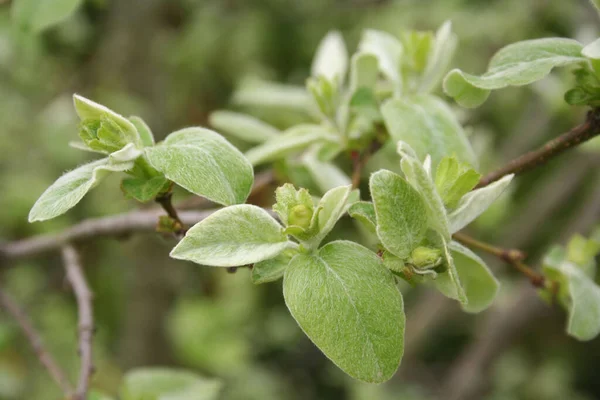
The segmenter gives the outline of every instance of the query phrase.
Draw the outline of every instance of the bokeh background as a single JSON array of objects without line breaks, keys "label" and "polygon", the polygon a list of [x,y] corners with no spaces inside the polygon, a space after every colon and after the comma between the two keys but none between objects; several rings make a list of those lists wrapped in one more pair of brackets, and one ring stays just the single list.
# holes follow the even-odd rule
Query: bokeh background
[{"label": "bokeh background", "polygon": [[[233,91],[249,79],[258,78],[303,85],[317,44],[329,29],[341,30],[352,52],[364,28],[374,28],[396,33],[406,29],[435,30],[444,20],[451,20],[460,42],[452,66],[480,73],[498,48],[515,41],[552,36],[573,37],[587,44],[600,34],[600,18],[586,0],[85,0],[74,16],[38,34],[11,19],[10,0],[0,0],[0,242],[60,230],[88,217],[109,215],[140,207],[120,194],[118,177],[103,183],[67,214],[49,222],[27,224],[27,213],[41,192],[63,172],[91,157],[66,145],[77,137],[77,122],[70,98],[74,91],[127,115],[140,115],[149,123],[158,139],[183,126],[208,125],[208,115],[215,109],[230,108]],[[302,333],[284,307],[280,282],[254,287],[245,268],[234,274],[168,259],[173,240],[153,233],[118,239],[98,239],[80,246],[88,278],[94,291],[96,368],[93,387],[114,395],[124,373],[134,367],[160,365],[186,368],[224,381],[223,400],[318,399],[380,400],[475,399],[571,400],[600,399],[600,339],[581,344],[564,334],[564,313],[537,300],[534,289],[504,265],[488,260],[504,285],[494,307],[479,315],[463,314],[458,305],[424,288],[404,289],[407,308],[406,355],[396,377],[380,387],[352,381],[325,358]],[[551,243],[564,243],[574,232],[588,233],[600,219],[600,156],[594,145],[568,154],[516,180],[511,192],[468,229],[475,235],[504,247],[518,247],[529,253],[533,264]],[[530,87],[498,91],[480,110],[456,110],[470,130],[484,172],[540,144],[580,122],[586,110],[567,106],[561,99],[573,76],[563,69]],[[0,283],[30,312],[48,347],[75,377],[79,365],[76,350],[76,307],[66,281],[59,254],[51,253],[33,258],[0,263]],[[12,321],[0,312],[0,400],[46,400],[61,396]],[[295,122],[296,116],[279,113],[265,117],[283,128]],[[272,203],[272,191],[252,201],[268,206]],[[188,195],[178,191],[176,201]]]}]

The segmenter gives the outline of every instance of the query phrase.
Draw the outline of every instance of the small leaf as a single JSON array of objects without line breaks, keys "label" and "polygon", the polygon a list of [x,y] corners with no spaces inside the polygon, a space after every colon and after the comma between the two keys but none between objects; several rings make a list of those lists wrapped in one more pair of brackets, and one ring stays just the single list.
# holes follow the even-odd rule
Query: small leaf
[{"label": "small leaf", "polygon": [[216,400],[222,388],[222,384],[219,380],[213,379],[208,379],[184,370],[162,368],[158,367],[140,368],[127,373],[124,378],[120,392],[120,398],[123,400]]},{"label": "small leaf", "polygon": [[429,53],[426,67],[421,79],[419,90],[424,93],[432,91],[439,83],[447,70],[455,51],[458,39],[451,29],[451,22],[447,21],[437,30],[433,46]]},{"label": "small leaf", "polygon": [[401,259],[405,259],[409,257],[413,249],[417,247],[424,238],[427,230],[427,212],[426,205],[420,193],[401,177],[393,172],[385,170],[381,170],[370,176],[370,188],[377,220],[377,234],[385,248]]},{"label": "small leaf", "polygon": [[291,153],[297,152],[307,148],[312,144],[330,142],[335,143],[339,141],[330,131],[318,125],[312,125],[306,124],[295,126],[287,130],[282,134],[269,140],[262,144],[249,150],[246,154],[246,157],[254,166],[275,160],[285,157]]},{"label": "small leaf", "polygon": [[468,164],[462,163],[453,157],[444,157],[438,165],[435,176],[435,186],[446,207],[451,209],[456,207],[461,198],[476,186],[480,179],[481,175],[471,168]]},{"label": "small leaf", "polygon": [[476,166],[476,157],[463,129],[454,114],[444,102],[432,95],[416,95],[409,98],[396,98],[386,101],[381,109],[385,124],[393,140],[406,142],[413,148],[420,160],[424,160],[427,155],[431,155],[434,168],[444,156],[453,155],[460,160]]},{"label": "small leaf", "polygon": [[309,247],[316,248],[320,243],[330,232],[338,221],[344,214],[348,210],[352,191],[351,185],[334,188],[328,191],[321,199],[317,207],[317,213],[315,217],[318,225],[317,227],[318,233],[312,238],[310,240]]},{"label": "small leaf", "polygon": [[379,383],[386,381],[394,374],[402,357],[405,319],[402,299],[391,273],[382,266],[378,257],[367,249],[355,243],[344,241],[336,241],[325,245],[316,255],[300,254],[293,258],[284,275],[284,296],[287,307],[302,329],[324,354],[346,373],[355,378],[366,382]]},{"label": "small leaf", "polygon": [[366,30],[359,44],[359,50],[364,53],[369,53],[375,55],[378,60],[380,70],[386,77],[399,86],[401,85],[400,68],[400,64],[403,52],[403,47],[399,40],[393,36],[385,32],[374,30]]},{"label": "small leaf", "polygon": [[275,257],[287,248],[294,246],[282,231],[282,227],[264,209],[251,205],[236,205],[221,209],[192,227],[170,254],[173,258],[192,261],[202,265],[221,267],[240,266],[254,263]]},{"label": "small leaf", "polygon": [[287,109],[307,113],[311,108],[311,99],[304,87],[287,85],[272,82],[256,80],[248,80],[243,82],[241,86],[234,94],[233,103],[244,106],[254,106],[277,109]]},{"label": "small leaf", "polygon": [[351,205],[348,211],[351,217],[361,222],[370,232],[375,233],[377,224],[375,211],[373,203],[363,201],[359,201]]},{"label": "small leaf", "polygon": [[351,94],[362,88],[373,89],[376,85],[379,72],[379,66],[377,58],[374,54],[369,53],[357,52],[352,58],[351,66],[350,87]]},{"label": "small leaf", "polygon": [[[443,250],[443,255],[446,267],[447,268],[445,272],[438,275],[432,283],[445,296],[459,301],[466,311],[469,307],[467,294],[465,292],[453,257],[448,244],[445,239],[441,238],[441,247]],[[478,305],[482,305],[478,303],[475,307],[476,310]],[[471,278],[470,277],[467,273],[467,278]]]},{"label": "small leaf", "polygon": [[73,15],[82,2],[82,0],[13,0],[13,4],[11,10],[11,17],[19,27],[38,33],[60,23]]},{"label": "small leaf", "polygon": [[242,203],[246,200],[251,190],[253,182],[253,170],[251,165],[240,152],[220,135],[210,130],[202,128],[186,128],[170,134],[161,144],[144,149],[151,165],[169,179],[191,192],[220,204],[227,205]]},{"label": "small leaf", "polygon": [[347,174],[334,164],[330,162],[324,162],[319,160],[314,152],[309,152],[302,159],[304,165],[318,187],[323,193],[340,186],[346,186],[351,184],[351,181]]},{"label": "small leaf", "polygon": [[129,120],[135,127],[140,135],[140,139],[144,147],[149,147],[154,146],[155,140],[152,132],[150,128],[143,119],[137,116],[129,116]]},{"label": "small leaf", "polygon": [[109,159],[110,163],[114,164],[123,163],[134,161],[144,153],[133,145],[133,143],[129,143],[121,149],[110,154],[109,155]]},{"label": "small leaf", "polygon": [[449,246],[459,279],[465,293],[468,302],[462,306],[466,312],[475,313],[481,312],[490,306],[493,302],[500,288],[500,284],[486,265],[485,262],[470,250],[456,242],[450,242]]},{"label": "small leaf", "polygon": [[153,200],[160,193],[168,189],[170,183],[164,176],[157,176],[150,179],[136,178],[127,178],[122,181],[121,188],[126,196],[143,203]]},{"label": "small leaf", "polygon": [[281,253],[274,258],[255,263],[252,269],[252,282],[255,284],[261,284],[275,281],[283,277],[285,271],[294,255],[298,252],[291,249]]},{"label": "small leaf", "polygon": [[250,143],[261,143],[278,136],[280,132],[278,129],[258,119],[248,115],[224,110],[219,110],[210,114],[209,122],[211,126],[220,131]]},{"label": "small leaf", "polygon": [[481,105],[489,95],[491,90],[499,89],[509,86],[519,86],[526,85],[541,79],[550,73],[553,68],[583,62],[587,60],[581,56],[582,45],[575,40],[560,38],[547,38],[520,42],[509,45],[497,52],[491,60],[487,72],[481,76],[477,76],[465,73],[457,69],[451,71],[444,80],[444,89],[447,94],[455,99],[461,106],[472,108]]},{"label": "small leaf", "polygon": [[107,158],[106,158],[86,164],[64,174],[47,189],[36,202],[29,213],[29,222],[40,221],[51,219],[64,213],[77,204],[83,198],[85,194],[99,183],[108,173],[127,170],[133,168],[133,162],[113,163]]},{"label": "small leaf", "polygon": [[328,80],[340,84],[343,82],[348,66],[348,53],[342,35],[337,31],[331,31],[324,37],[318,47],[312,63],[311,72],[314,77],[322,76]]},{"label": "small leaf", "polygon": [[277,213],[280,219],[286,227],[290,224],[290,216],[293,209],[299,206],[303,206],[313,214],[314,205],[313,200],[307,189],[303,188],[297,189],[291,183],[286,183],[275,190],[276,203],[273,206],[273,211]]},{"label": "small leaf", "polygon": [[509,184],[514,176],[512,173],[495,182],[487,186],[470,192],[463,196],[456,208],[448,216],[450,233],[453,234],[466,226],[474,220],[480,215],[502,194]]}]

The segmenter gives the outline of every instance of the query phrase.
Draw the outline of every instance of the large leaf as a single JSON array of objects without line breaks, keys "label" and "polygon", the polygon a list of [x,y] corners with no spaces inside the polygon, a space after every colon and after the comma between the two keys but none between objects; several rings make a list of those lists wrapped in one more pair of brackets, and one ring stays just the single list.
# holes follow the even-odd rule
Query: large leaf
[{"label": "large leaf", "polygon": [[63,21],[72,16],[82,2],[82,0],[13,0],[11,12],[13,19],[19,27],[38,33]]},{"label": "large leaf", "polygon": [[182,370],[154,367],[150,368],[137,369],[127,373],[124,378],[122,385],[120,398],[123,400],[216,400],[222,388],[222,383],[215,379],[208,379],[187,371]]},{"label": "large leaf", "polygon": [[359,44],[360,52],[374,54],[377,58],[381,72],[389,79],[399,86],[401,85],[400,68],[400,64],[403,52],[403,47],[399,40],[386,32],[374,30],[366,30],[363,35]]},{"label": "large leaf", "polygon": [[529,84],[545,77],[553,68],[582,62],[586,60],[581,54],[583,46],[575,40],[560,38],[546,38],[519,42],[509,45],[497,52],[491,60],[487,72],[481,76],[477,76],[465,73],[457,69],[451,71],[444,80],[444,90],[449,96],[454,97],[457,102],[465,107],[477,107],[487,99],[491,90],[503,88],[509,86],[520,86]]},{"label": "large leaf", "polygon": [[250,193],[253,182],[253,168],[243,154],[218,134],[210,130],[202,128],[186,128],[169,135],[164,142],[156,146],[145,149],[146,155],[152,166],[162,173],[169,179],[191,192],[223,205],[230,205],[244,202]]},{"label": "large leaf", "polygon": [[426,205],[420,193],[401,177],[393,172],[385,170],[380,170],[371,176],[370,183],[370,188],[377,220],[377,234],[385,248],[401,259],[406,259],[424,238],[428,227],[428,222]]},{"label": "large leaf", "polygon": [[47,189],[36,202],[29,213],[29,222],[48,220],[60,215],[76,205],[83,198],[86,193],[94,187],[110,172],[123,171],[133,168],[133,161],[121,162],[112,162],[109,157],[86,164],[64,174]]},{"label": "large leaf", "polygon": [[211,113],[209,120],[211,126],[218,130],[230,135],[251,143],[261,143],[279,135],[280,131],[276,128],[258,119],[248,115],[224,110],[220,110]]},{"label": "large leaf", "polygon": [[462,306],[465,311],[475,313],[482,311],[489,307],[492,303],[496,296],[500,287],[500,283],[493,275],[483,260],[467,248],[456,242],[450,242],[449,247],[456,269],[460,282],[463,288],[468,302]]},{"label": "large leaf", "polygon": [[348,68],[348,55],[344,40],[340,32],[336,31],[331,31],[323,38],[314,57],[311,69],[312,75],[315,77],[322,76],[332,82],[342,83]]},{"label": "large leaf", "polygon": [[504,191],[515,175],[511,174],[485,187],[467,193],[459,202],[456,208],[448,215],[450,232],[452,234],[458,231],[470,223],[485,211]]},{"label": "large leaf", "polygon": [[217,211],[191,228],[186,235],[170,253],[173,258],[192,261],[202,265],[221,267],[240,266],[254,263],[272,258],[294,244],[288,241],[287,236],[282,232],[282,228],[273,217],[263,209],[252,205],[234,205]]},{"label": "large leaf", "polygon": [[463,129],[454,114],[444,102],[432,95],[423,94],[404,98],[393,98],[384,103],[381,110],[387,129],[394,141],[403,141],[409,144],[417,154],[422,162],[428,154],[431,158],[435,167],[444,156],[453,155],[459,159],[472,165],[476,165],[476,157]]},{"label": "large leaf", "polygon": [[336,241],[326,245],[315,255],[299,254],[291,262],[284,276],[284,296],[287,307],[302,329],[324,354],[349,375],[363,381],[377,383],[384,382],[394,374],[400,362],[403,352],[404,322],[403,301],[390,272],[383,267],[378,257],[367,249],[355,243],[343,241]]}]

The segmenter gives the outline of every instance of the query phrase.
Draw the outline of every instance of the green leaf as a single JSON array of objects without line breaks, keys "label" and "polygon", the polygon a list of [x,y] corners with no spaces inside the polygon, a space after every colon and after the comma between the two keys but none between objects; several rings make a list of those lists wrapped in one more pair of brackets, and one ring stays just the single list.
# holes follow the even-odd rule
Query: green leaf
[{"label": "green leaf", "polygon": [[379,72],[379,66],[377,58],[374,54],[359,52],[353,55],[351,63],[350,88],[351,93],[352,93],[361,88],[374,89],[376,84]]},{"label": "green leaf", "polygon": [[312,106],[310,97],[304,87],[287,85],[272,82],[256,80],[247,80],[242,83],[240,88],[234,93],[233,102],[238,105],[247,106],[256,106],[275,109],[286,109],[308,113]]},{"label": "green leaf", "polygon": [[314,207],[313,200],[307,189],[303,188],[297,189],[291,183],[286,183],[275,190],[276,203],[273,206],[273,211],[277,213],[280,219],[285,226],[294,225],[290,219],[294,210],[301,206],[310,211],[311,217],[314,213]]},{"label": "green leaf", "polygon": [[375,233],[377,225],[375,209],[373,203],[363,201],[359,201],[351,205],[348,211],[349,215],[353,218],[361,222],[370,232]]},{"label": "green leaf", "polygon": [[150,128],[141,117],[135,116],[130,116],[129,121],[134,125],[138,132],[143,146],[148,147],[154,146],[155,140],[152,132]]},{"label": "green leaf", "polygon": [[444,157],[438,165],[435,176],[435,186],[446,207],[451,209],[455,208],[462,197],[469,192],[476,186],[480,179],[481,175],[473,169],[467,163],[462,163],[453,157]]},{"label": "green leaf", "polygon": [[47,189],[35,203],[30,212],[28,218],[29,222],[42,221],[54,218],[64,213],[77,204],[83,198],[86,193],[94,187],[110,172],[124,171],[133,168],[133,162],[114,163],[108,158],[106,158],[86,164],[64,174]]},{"label": "green leaf", "polygon": [[73,15],[82,2],[82,0],[13,0],[11,11],[11,16],[13,20],[20,28],[38,33],[60,23]]},{"label": "green leaf", "polygon": [[294,255],[298,252],[290,248],[281,253],[274,258],[255,263],[252,269],[252,282],[255,284],[260,284],[275,281],[283,277],[285,271]]},{"label": "green leaf", "polygon": [[308,244],[312,248],[316,248],[321,242],[331,231],[337,222],[347,211],[351,204],[350,200],[352,191],[351,185],[334,188],[326,192],[317,205],[317,212],[315,218],[317,225],[317,234],[312,238]]},{"label": "green leaf", "polygon": [[483,260],[467,248],[456,242],[450,242],[449,246],[459,279],[465,293],[468,302],[462,306],[466,312],[475,313],[481,312],[490,306],[493,302],[500,288],[500,284],[489,269]]},{"label": "green leaf", "polygon": [[121,188],[125,195],[138,201],[144,203],[152,200],[160,193],[168,189],[170,183],[164,176],[157,176],[149,179],[139,178],[127,178],[122,181]]},{"label": "green leaf", "polygon": [[286,305],[302,329],[324,354],[346,373],[359,380],[374,383],[381,383],[392,377],[402,358],[405,321],[402,298],[391,273],[382,266],[378,257],[367,249],[355,243],[344,241],[336,241],[326,245],[315,255],[301,254],[294,257],[285,272],[283,289]]},{"label": "green leaf", "polygon": [[294,243],[288,241],[287,236],[282,232],[282,228],[268,212],[261,208],[251,205],[236,205],[221,209],[192,227],[186,235],[170,253],[173,258],[191,261],[203,265],[221,267],[240,266],[254,263],[275,257],[287,248],[293,247]]},{"label": "green leaf", "polygon": [[585,61],[581,54],[583,46],[575,40],[560,38],[545,38],[520,42],[509,45],[497,52],[491,60],[487,72],[481,76],[477,76],[465,73],[457,69],[451,71],[444,80],[444,89],[447,94],[455,99],[462,106],[472,108],[481,105],[487,98],[491,90],[499,89],[509,86],[519,86],[526,85],[541,79],[548,75],[554,67],[567,66]]},{"label": "green leaf", "polygon": [[425,93],[432,91],[439,83],[447,70],[455,51],[458,39],[455,34],[452,33],[450,21],[446,21],[438,30],[435,37],[434,43],[429,53],[426,66],[422,76],[419,91]]},{"label": "green leaf", "polygon": [[600,59],[600,38],[599,38],[584,47],[581,52],[582,55],[588,58],[596,60]]},{"label": "green leaf", "polygon": [[380,70],[386,77],[401,87],[400,64],[403,52],[403,47],[399,40],[393,36],[385,32],[374,30],[366,30],[363,34],[362,38],[359,44],[359,50],[364,53],[369,53],[374,55],[378,60]]},{"label": "green leaf", "polygon": [[253,168],[243,154],[218,134],[208,129],[194,127],[180,130],[171,134],[159,145],[144,149],[151,165],[171,180],[191,192],[220,204],[227,205],[242,203],[246,200],[251,190],[253,182]]},{"label": "green leaf", "polygon": [[209,122],[211,126],[218,130],[250,143],[261,143],[278,136],[280,132],[278,129],[258,119],[248,115],[224,110],[219,110],[210,114]]},{"label": "green leaf", "polygon": [[222,388],[222,384],[219,380],[213,379],[208,379],[184,370],[162,368],[158,367],[136,369],[127,373],[121,386],[120,397],[123,400],[216,400]]},{"label": "green leaf", "polygon": [[466,226],[474,220],[480,215],[502,194],[509,184],[514,176],[512,173],[495,182],[482,188],[470,192],[463,196],[456,208],[448,216],[450,233],[453,234]]},{"label": "green leaf", "polygon": [[336,31],[331,31],[324,37],[318,47],[312,63],[311,72],[314,77],[321,76],[332,82],[339,84],[343,83],[348,67],[348,55],[344,40],[340,32]]},{"label": "green leaf", "polygon": [[340,140],[324,127],[317,125],[304,124],[295,126],[287,130],[282,134],[269,140],[262,144],[249,150],[246,154],[247,159],[255,166],[261,164],[283,158],[291,153],[298,152],[314,144],[330,142],[335,143]]},{"label": "green leaf", "polygon": [[[446,267],[446,271],[444,273],[438,274],[435,280],[433,280],[433,285],[443,294],[448,297],[459,301],[464,309],[468,311],[468,297],[462,284],[455,262],[447,241],[440,237],[441,241],[441,247],[443,251],[443,256]],[[465,278],[470,279],[471,277],[468,273]],[[482,305],[477,303],[473,309],[477,309],[477,305]]]},{"label": "green leaf", "polygon": [[420,193],[401,177],[393,172],[385,170],[381,170],[370,176],[370,188],[377,220],[377,234],[385,248],[401,259],[406,259],[425,237],[428,223],[426,205]]},{"label": "green leaf", "polygon": [[414,149],[420,160],[424,160],[427,155],[431,155],[434,168],[444,156],[453,155],[460,160],[476,166],[476,157],[463,129],[454,114],[444,102],[432,95],[421,94],[408,98],[396,98],[386,101],[381,109],[385,124],[393,141],[405,141]]},{"label": "green leaf", "polygon": [[341,169],[331,162],[324,162],[319,160],[315,152],[309,152],[302,159],[304,165],[318,187],[323,193],[340,186],[346,186],[351,184],[351,180],[346,173],[341,170]]}]

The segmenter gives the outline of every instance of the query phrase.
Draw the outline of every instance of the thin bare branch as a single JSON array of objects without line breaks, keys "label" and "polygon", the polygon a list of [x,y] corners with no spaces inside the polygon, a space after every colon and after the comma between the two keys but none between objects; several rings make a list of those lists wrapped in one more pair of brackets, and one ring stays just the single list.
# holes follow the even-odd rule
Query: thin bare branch
[{"label": "thin bare branch", "polygon": [[67,277],[74,291],[78,308],[78,325],[79,333],[78,350],[81,361],[79,377],[76,391],[72,400],[86,400],[88,391],[90,378],[94,371],[92,352],[93,348],[93,338],[94,326],[92,302],[93,295],[86,281],[80,262],[79,255],[72,245],[65,245],[62,250],[62,255]]}]

